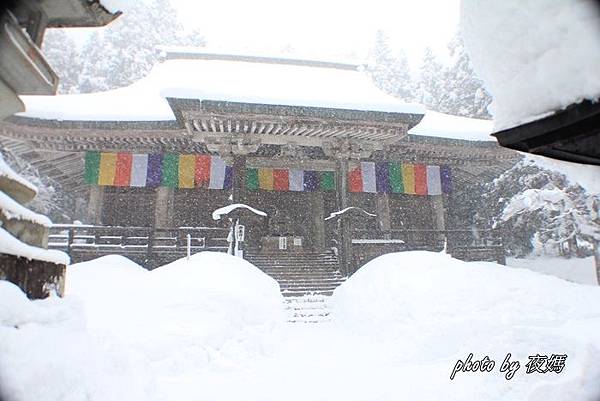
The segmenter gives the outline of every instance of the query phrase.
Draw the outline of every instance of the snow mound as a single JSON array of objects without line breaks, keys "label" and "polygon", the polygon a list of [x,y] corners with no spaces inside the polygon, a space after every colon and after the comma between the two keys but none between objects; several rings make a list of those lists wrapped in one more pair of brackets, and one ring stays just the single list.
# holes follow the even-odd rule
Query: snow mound
[{"label": "snow mound", "polygon": [[597,100],[600,95],[600,74],[596,71],[600,60],[600,16],[597,2],[588,0],[511,0],[499,1],[463,0],[461,14],[461,27],[466,47],[478,75],[484,80],[486,88],[494,98],[490,108],[495,123],[494,130],[498,131],[531,121],[585,99]]},{"label": "snow mound", "polygon": [[125,258],[116,256],[106,257],[68,267],[66,293],[67,298],[79,298],[84,306],[90,327],[107,332],[140,353],[148,356],[155,367],[171,372],[192,371],[205,367],[214,356],[244,339],[248,347],[259,350],[263,347],[261,333],[268,331],[283,321],[283,302],[277,282],[246,261],[223,253],[204,252],[191,256],[189,261],[184,258],[149,272]]},{"label": "snow mound", "polygon": [[112,401],[129,400],[156,400],[154,379],[146,367],[146,361],[130,352],[127,348],[107,338],[99,338],[86,329],[84,316],[77,303],[58,298],[30,301],[18,287],[6,281],[0,281],[0,399],[4,401],[27,401],[34,400],[57,401],[77,401],[87,399]]},{"label": "snow mound", "polygon": [[[578,394],[578,399],[599,399],[600,364],[589,364],[600,357],[600,339],[597,335],[600,324],[600,288],[576,284],[523,269],[514,269],[488,262],[462,262],[444,254],[417,251],[384,255],[366,264],[334,292],[332,303],[334,321],[344,329],[388,345],[391,360],[445,366],[449,373],[458,359],[464,360],[471,351],[475,360],[487,355],[499,365],[507,353],[520,362],[522,369],[509,382],[496,370],[494,375],[461,373],[448,389],[452,394],[451,399],[540,399],[540,393],[557,400],[569,398],[569,394]],[[558,376],[524,374],[528,356],[538,354],[568,354],[565,370]],[[466,386],[456,386],[456,380],[471,383]],[[489,397],[491,390],[498,398]]]}]

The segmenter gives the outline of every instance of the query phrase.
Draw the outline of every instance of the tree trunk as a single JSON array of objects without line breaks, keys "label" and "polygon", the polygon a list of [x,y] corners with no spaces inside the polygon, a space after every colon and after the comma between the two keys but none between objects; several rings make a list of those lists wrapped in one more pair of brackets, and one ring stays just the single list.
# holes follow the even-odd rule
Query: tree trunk
[{"label": "tree trunk", "polygon": [[594,257],[596,272],[596,276],[598,285],[600,285],[600,241],[595,241],[594,244]]}]

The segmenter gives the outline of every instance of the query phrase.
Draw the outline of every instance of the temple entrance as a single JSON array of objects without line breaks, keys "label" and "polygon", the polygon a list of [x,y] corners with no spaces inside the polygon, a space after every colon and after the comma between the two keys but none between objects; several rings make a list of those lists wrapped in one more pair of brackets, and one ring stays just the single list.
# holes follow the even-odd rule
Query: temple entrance
[{"label": "temple entrance", "polygon": [[325,238],[324,218],[329,212],[331,201],[334,201],[333,194],[326,194],[319,192],[281,192],[259,191],[246,193],[246,203],[267,213],[268,217],[262,220],[249,217],[250,221],[244,222],[249,232],[247,246],[256,249],[268,248],[269,250],[286,252],[295,251],[324,249],[329,246]]}]

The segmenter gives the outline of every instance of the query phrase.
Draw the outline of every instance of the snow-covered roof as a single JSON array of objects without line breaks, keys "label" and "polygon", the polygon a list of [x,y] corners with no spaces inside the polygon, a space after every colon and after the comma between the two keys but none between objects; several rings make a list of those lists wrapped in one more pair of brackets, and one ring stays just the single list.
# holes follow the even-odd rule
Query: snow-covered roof
[{"label": "snow-covered roof", "polygon": [[61,95],[53,97],[21,96],[27,110],[19,115],[44,119],[110,121],[163,121],[175,118],[165,98],[183,98],[273,105],[298,106],[368,111],[416,114],[424,114],[422,105],[405,103],[398,99],[384,93],[375,87],[367,75],[356,65],[311,60],[227,55],[216,53],[198,53],[190,55],[178,52],[177,59],[168,59],[156,65],[147,76],[127,87],[100,93],[68,95]]},{"label": "snow-covered roof", "polygon": [[562,0],[550,2],[546,0],[515,0],[493,1],[466,0],[462,2],[461,29],[467,49],[477,73],[484,80],[487,90],[494,96],[490,108],[495,120],[494,131],[499,131],[538,119],[585,99],[596,100],[600,98],[600,75],[597,70],[600,59],[600,16],[597,2]]},{"label": "snow-covered roof", "polygon": [[464,140],[477,141],[489,141],[496,142],[495,138],[491,136],[493,125],[492,121],[455,116],[428,110],[420,123],[410,130],[409,134],[413,135],[439,137]]}]

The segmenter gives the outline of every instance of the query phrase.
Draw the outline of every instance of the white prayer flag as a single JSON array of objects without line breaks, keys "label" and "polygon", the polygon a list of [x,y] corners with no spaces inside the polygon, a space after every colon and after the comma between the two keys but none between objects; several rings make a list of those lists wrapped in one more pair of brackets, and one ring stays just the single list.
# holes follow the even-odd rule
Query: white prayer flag
[{"label": "white prayer flag", "polygon": [[148,159],[148,154],[132,154],[132,163],[130,181],[130,187],[142,187],[146,186]]},{"label": "white prayer flag", "polygon": [[302,170],[289,170],[289,190],[292,191],[303,191],[304,189],[304,171]]},{"label": "white prayer flag", "polygon": [[375,162],[361,162],[361,170],[363,185],[363,192],[376,193],[376,183]]},{"label": "white prayer flag", "polygon": [[427,183],[428,195],[441,195],[442,193],[441,183],[440,170],[440,166],[427,166],[426,170],[427,174]]},{"label": "white prayer flag", "polygon": [[208,189],[223,189],[224,185],[225,178],[226,166],[225,162],[218,156],[212,156],[211,160],[210,179]]}]

